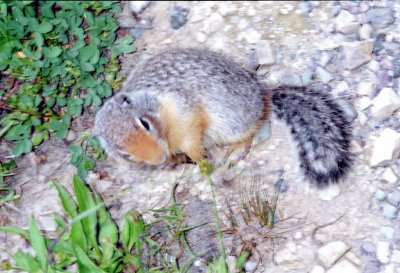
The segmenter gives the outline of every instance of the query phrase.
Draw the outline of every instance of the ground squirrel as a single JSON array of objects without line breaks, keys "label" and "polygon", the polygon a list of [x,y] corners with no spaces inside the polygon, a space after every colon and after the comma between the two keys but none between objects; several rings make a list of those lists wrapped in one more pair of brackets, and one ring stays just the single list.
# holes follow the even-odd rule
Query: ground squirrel
[{"label": "ground squirrel", "polygon": [[350,143],[351,126],[341,106],[330,95],[308,90],[304,88],[284,87],[273,90],[266,90],[251,71],[247,70],[240,65],[218,54],[204,50],[194,49],[174,49],[155,55],[135,71],[123,89],[105,103],[96,116],[93,134],[97,136],[108,154],[131,161],[138,161],[150,164],[161,164],[168,161],[176,161],[177,154],[186,154],[194,163],[204,158],[206,148],[216,145],[231,145],[232,149],[241,145],[249,146],[255,134],[273,111],[278,118],[286,122],[290,130],[299,153],[300,167],[308,179],[318,187],[323,187],[335,182],[345,174],[351,163]]}]

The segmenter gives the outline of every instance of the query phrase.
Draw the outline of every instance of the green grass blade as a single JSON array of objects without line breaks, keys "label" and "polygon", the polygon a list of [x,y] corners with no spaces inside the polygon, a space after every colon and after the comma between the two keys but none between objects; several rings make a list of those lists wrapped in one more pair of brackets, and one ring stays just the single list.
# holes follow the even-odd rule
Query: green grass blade
[{"label": "green grass blade", "polygon": [[79,207],[79,209],[82,215],[78,215],[78,217],[82,218],[81,220],[84,232],[88,239],[89,246],[94,248],[98,256],[100,256],[100,252],[96,238],[97,230],[97,217],[96,213],[97,209],[101,207],[102,203],[96,206],[94,202],[93,197],[84,182],[80,178],[80,177],[75,175],[73,179],[74,189],[76,197]]},{"label": "green grass blade", "polygon": [[76,244],[75,249],[79,271],[81,273],[105,273],[105,271],[104,271],[91,261],[91,260],[81,248],[77,245]]},{"label": "green grass blade", "polygon": [[30,236],[29,232],[17,227],[7,226],[0,226],[0,231],[16,234],[24,237],[25,238],[29,241],[30,241]]},{"label": "green grass blade", "polygon": [[14,255],[14,259],[18,268],[24,271],[29,272],[35,272],[33,273],[40,272],[41,270],[40,265],[37,260],[34,259],[31,254],[20,252],[22,251],[17,251]]},{"label": "green grass blade", "polygon": [[36,253],[38,259],[42,269],[45,270],[47,267],[47,250],[44,238],[36,222],[32,216],[30,217],[29,226],[29,230],[31,238],[31,244]]},{"label": "green grass blade", "polygon": [[68,192],[65,188],[65,187],[61,185],[61,184],[54,180],[52,180],[52,182],[56,188],[58,192],[60,198],[65,211],[72,217],[75,217],[77,213],[77,207],[75,203],[70,196]]}]

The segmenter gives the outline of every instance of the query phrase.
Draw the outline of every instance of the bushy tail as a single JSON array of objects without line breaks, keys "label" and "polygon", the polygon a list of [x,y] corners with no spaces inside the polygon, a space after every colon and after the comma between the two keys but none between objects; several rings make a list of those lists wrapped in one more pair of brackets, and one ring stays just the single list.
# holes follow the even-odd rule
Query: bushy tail
[{"label": "bushy tail", "polygon": [[284,120],[289,127],[293,138],[299,153],[300,163],[300,167],[306,177],[320,189],[332,183],[336,183],[340,178],[344,176],[349,169],[351,165],[353,157],[350,150],[351,143],[351,124],[342,106],[333,99],[330,95],[308,90],[306,88],[282,87],[272,91],[272,100],[273,110],[278,118]]}]

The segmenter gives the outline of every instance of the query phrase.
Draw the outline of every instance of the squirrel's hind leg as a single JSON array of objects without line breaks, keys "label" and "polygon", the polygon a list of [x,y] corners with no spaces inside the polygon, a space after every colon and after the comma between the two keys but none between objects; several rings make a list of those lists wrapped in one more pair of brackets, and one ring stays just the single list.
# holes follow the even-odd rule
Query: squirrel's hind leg
[{"label": "squirrel's hind leg", "polygon": [[[220,165],[225,165],[229,168],[231,168],[236,165],[240,161],[245,159],[245,158],[249,153],[251,148],[252,142],[253,137],[249,137],[244,140],[230,145],[221,163],[223,163]],[[233,153],[238,150],[242,150],[235,154]],[[231,155],[234,154],[233,156]]]}]

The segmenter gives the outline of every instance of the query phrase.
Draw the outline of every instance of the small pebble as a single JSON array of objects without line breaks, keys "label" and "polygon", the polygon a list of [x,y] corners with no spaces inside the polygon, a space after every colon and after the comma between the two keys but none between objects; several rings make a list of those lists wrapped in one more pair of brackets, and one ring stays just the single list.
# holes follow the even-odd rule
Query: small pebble
[{"label": "small pebble", "polygon": [[395,229],[393,227],[389,226],[385,226],[380,228],[380,232],[387,238],[385,239],[391,240],[393,237],[393,233],[394,235]]},{"label": "small pebble", "polygon": [[361,40],[367,40],[371,38],[373,31],[373,27],[369,24],[364,24],[360,27],[359,32],[360,41]]},{"label": "small pebble", "polygon": [[386,264],[390,262],[391,250],[392,252],[391,248],[390,243],[385,241],[381,241],[377,243],[377,249],[376,254],[377,252],[377,258],[381,263]]},{"label": "small pebble", "polygon": [[387,203],[382,206],[383,213],[385,218],[390,219],[395,219],[397,215],[398,211],[398,208],[388,203]]},{"label": "small pebble", "polygon": [[365,258],[372,259],[376,257],[375,248],[374,244],[372,242],[368,241],[363,241],[360,246],[360,253],[361,257]]},{"label": "small pebble", "polygon": [[333,80],[334,78],[328,71],[323,68],[319,66],[316,70],[316,73],[321,81],[325,84],[326,84]]},{"label": "small pebble", "polygon": [[370,260],[368,261],[367,261],[363,269],[362,273],[379,273],[381,269],[381,265],[378,261],[374,260]]},{"label": "small pebble", "polygon": [[171,11],[171,17],[170,24],[172,29],[178,29],[184,26],[188,20],[188,18],[189,10],[180,6],[174,6]]},{"label": "small pebble", "polygon": [[289,188],[289,184],[286,180],[280,179],[274,184],[274,188],[281,193],[287,192]]},{"label": "small pebble", "polygon": [[388,201],[390,203],[395,206],[399,206],[400,204],[400,191],[394,191],[393,193],[389,194]]},{"label": "small pebble", "polygon": [[383,201],[386,198],[387,194],[383,191],[379,189],[375,192],[376,193],[374,195],[375,199],[379,201]]}]

